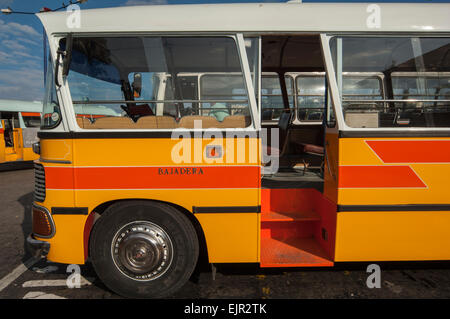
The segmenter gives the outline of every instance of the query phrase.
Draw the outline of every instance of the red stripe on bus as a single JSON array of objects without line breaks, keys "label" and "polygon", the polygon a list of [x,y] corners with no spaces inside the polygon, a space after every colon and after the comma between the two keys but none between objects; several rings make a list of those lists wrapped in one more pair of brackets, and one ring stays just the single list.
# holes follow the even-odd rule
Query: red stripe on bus
[{"label": "red stripe on bus", "polygon": [[217,166],[203,167],[106,167],[66,168],[46,167],[46,187],[50,189],[152,189],[189,188],[259,188],[260,166],[229,166],[223,167]]},{"label": "red stripe on bus", "polygon": [[365,141],[369,146],[378,156],[384,163],[450,163],[450,140],[427,140],[423,141],[415,140],[410,140],[406,141]]},{"label": "red stripe on bus", "polygon": [[41,115],[40,113],[34,112],[21,112],[22,117],[23,116],[34,117],[40,117]]},{"label": "red stripe on bus", "polygon": [[339,188],[426,188],[427,186],[409,166],[339,166]]}]

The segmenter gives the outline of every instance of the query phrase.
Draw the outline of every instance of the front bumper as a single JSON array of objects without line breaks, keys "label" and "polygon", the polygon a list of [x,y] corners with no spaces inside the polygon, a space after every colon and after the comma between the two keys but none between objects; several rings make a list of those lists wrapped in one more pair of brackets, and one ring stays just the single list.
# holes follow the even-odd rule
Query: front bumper
[{"label": "front bumper", "polygon": [[27,250],[33,257],[38,258],[45,258],[47,255],[50,249],[50,243],[43,241],[34,239],[32,235],[30,234],[27,238],[26,242],[26,246]]}]

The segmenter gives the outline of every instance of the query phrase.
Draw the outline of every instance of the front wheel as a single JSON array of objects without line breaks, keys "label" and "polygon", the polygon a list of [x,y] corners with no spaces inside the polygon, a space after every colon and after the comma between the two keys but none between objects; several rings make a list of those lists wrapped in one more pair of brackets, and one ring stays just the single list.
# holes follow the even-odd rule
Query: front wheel
[{"label": "front wheel", "polygon": [[115,292],[123,296],[133,298],[161,298],[172,294],[184,285],[191,275],[197,262],[199,251],[198,239],[194,227],[186,216],[171,206],[155,202],[139,201],[127,201],[110,206],[95,224],[90,238],[90,250],[92,262],[96,273],[106,286]]}]

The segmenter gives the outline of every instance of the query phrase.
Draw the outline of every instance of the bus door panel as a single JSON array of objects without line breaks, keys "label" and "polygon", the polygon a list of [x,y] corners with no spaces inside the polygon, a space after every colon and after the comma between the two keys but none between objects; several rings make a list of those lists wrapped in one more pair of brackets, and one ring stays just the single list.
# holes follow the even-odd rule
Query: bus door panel
[{"label": "bus door panel", "polygon": [[[424,57],[433,56],[436,60],[445,59],[450,43],[448,38],[418,37],[322,37],[326,56],[331,97],[336,107],[336,122],[339,127],[338,144],[337,202],[338,206],[337,219],[335,260],[340,262],[367,261],[450,260],[450,240],[447,227],[450,223],[450,203],[448,193],[448,177],[450,173],[450,141],[448,137],[449,117],[449,107],[443,96],[438,96],[441,88],[445,88],[447,81],[446,69],[437,67]],[[372,84],[384,81],[381,76],[378,81],[373,75],[374,68],[388,78],[385,83],[388,96],[380,96],[380,89]],[[415,71],[400,75],[388,71],[402,66],[401,61],[413,61],[410,67]],[[345,74],[350,71],[360,74],[359,79],[345,83]],[[383,53],[374,53],[374,47],[384,47]],[[353,97],[347,96],[346,91],[351,86]],[[418,101],[407,100],[408,95],[414,96]],[[368,63],[376,60],[380,62],[368,67]],[[429,87],[426,92],[424,84],[426,80]],[[333,139],[328,138],[329,145]]]}]

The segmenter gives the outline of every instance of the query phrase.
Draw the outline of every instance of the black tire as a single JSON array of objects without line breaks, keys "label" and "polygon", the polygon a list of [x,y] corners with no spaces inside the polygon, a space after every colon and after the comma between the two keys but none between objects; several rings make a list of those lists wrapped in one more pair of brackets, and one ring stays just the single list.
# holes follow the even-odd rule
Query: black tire
[{"label": "black tire", "polygon": [[156,202],[136,200],[121,202],[108,207],[93,227],[89,242],[91,260],[98,276],[107,287],[119,295],[130,298],[161,298],[171,295],[179,289],[187,282],[195,268],[199,253],[199,246],[196,232],[192,224],[184,214],[171,206]]}]

